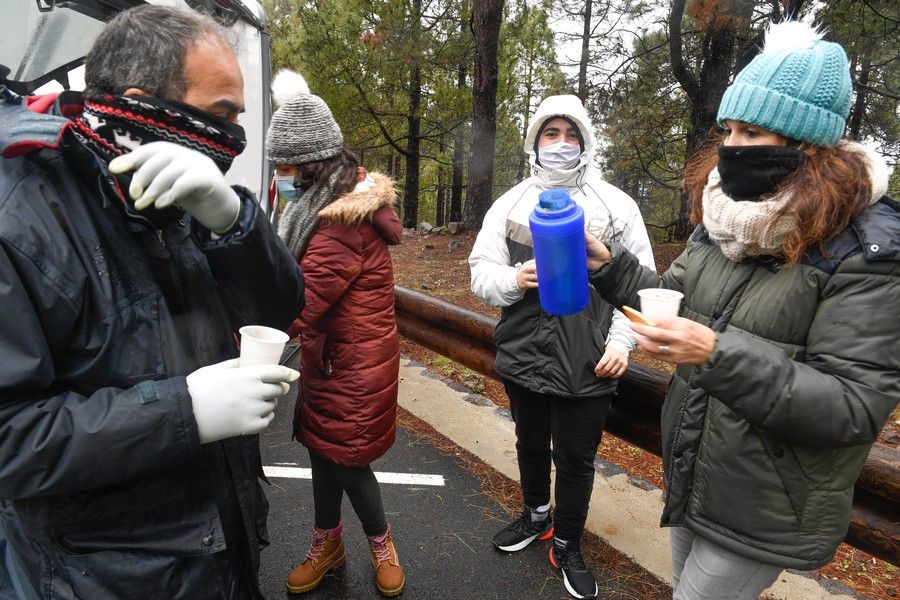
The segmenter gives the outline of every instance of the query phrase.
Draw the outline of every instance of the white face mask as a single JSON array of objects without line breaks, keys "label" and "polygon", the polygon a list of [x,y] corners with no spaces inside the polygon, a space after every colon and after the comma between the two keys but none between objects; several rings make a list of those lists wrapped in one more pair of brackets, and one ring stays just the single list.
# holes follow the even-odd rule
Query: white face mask
[{"label": "white face mask", "polygon": [[571,144],[564,142],[559,142],[538,148],[538,160],[540,165],[549,170],[571,169],[577,165],[582,152],[580,146]]}]

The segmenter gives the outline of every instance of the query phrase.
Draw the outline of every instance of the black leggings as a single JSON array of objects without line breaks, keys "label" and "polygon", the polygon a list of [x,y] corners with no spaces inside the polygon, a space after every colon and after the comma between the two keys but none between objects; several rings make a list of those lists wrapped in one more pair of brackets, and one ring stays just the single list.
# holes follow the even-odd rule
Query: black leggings
[{"label": "black leggings", "polygon": [[510,381],[504,381],[515,425],[517,439],[516,446],[524,503],[533,509],[549,503],[551,458],[556,467],[555,495],[556,511],[554,524],[556,537],[569,541],[580,541],[586,520],[594,479],[594,462],[612,395],[575,399],[565,398],[533,392]]},{"label": "black leggings", "polygon": [[315,526],[321,529],[333,529],[340,523],[342,498],[345,491],[362,524],[365,534],[370,537],[382,534],[387,530],[387,522],[380,492],[380,488],[371,466],[359,467],[340,466],[309,452],[311,464],[315,511]]}]

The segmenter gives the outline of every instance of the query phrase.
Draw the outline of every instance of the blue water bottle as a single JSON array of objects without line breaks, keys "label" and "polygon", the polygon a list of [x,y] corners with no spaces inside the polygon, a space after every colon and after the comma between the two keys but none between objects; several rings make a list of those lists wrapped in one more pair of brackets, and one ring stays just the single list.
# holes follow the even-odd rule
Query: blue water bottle
[{"label": "blue water bottle", "polygon": [[571,315],[580,312],[587,306],[589,298],[583,209],[575,203],[566,189],[549,189],[539,194],[539,202],[528,219],[532,235],[538,282],[540,304],[546,312],[559,316]]}]

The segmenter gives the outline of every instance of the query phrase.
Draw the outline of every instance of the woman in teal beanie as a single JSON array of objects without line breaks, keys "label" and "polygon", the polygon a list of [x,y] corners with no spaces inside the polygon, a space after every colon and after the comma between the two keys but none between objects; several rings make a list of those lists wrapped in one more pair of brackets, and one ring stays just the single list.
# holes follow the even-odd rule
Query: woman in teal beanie
[{"label": "woman in teal beanie", "polygon": [[856,143],[840,140],[851,102],[849,67],[845,51],[805,24],[788,21],[768,28],[764,50],[736,78],[723,97],[717,116],[724,134],[689,163],[684,184],[691,197],[696,228],[683,253],[662,277],[644,267],[621,244],[587,238],[591,283],[613,306],[637,305],[639,289],[665,287],[685,294],[680,317],[657,319],[653,326],[634,324],[640,346],[654,358],[677,365],[661,415],[666,491],[662,525],[671,528],[674,598],[681,600],[755,599],[786,568],[813,569],[826,564],[847,532],[855,483],[872,444],[900,397],[900,312],[895,304],[900,290],[900,205],[886,195],[888,172],[882,160]]}]

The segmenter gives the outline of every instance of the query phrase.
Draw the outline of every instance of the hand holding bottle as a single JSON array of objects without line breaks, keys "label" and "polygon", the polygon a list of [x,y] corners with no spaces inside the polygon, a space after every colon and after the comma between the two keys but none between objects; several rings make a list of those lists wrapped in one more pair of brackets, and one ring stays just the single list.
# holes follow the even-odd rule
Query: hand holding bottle
[{"label": "hand holding bottle", "polygon": [[516,275],[516,283],[519,288],[524,290],[538,288],[538,283],[536,267],[536,263],[534,259],[531,259],[521,264],[518,268]]},{"label": "hand holding bottle", "polygon": [[585,231],[585,235],[587,255],[587,266],[589,271],[596,271],[605,265],[611,258],[611,254],[607,246],[587,231]]}]

